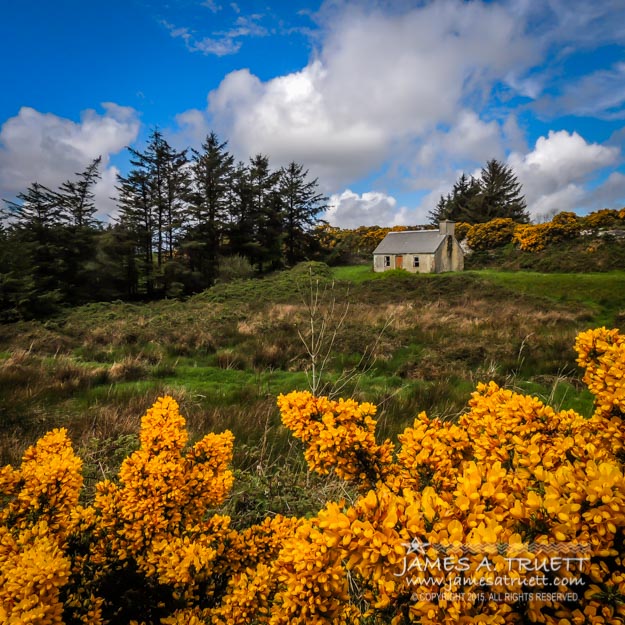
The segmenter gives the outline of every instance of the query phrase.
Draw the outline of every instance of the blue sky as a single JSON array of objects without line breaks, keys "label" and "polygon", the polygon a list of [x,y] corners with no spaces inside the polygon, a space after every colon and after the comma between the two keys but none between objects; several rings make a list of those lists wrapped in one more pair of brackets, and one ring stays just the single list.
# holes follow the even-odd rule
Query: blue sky
[{"label": "blue sky", "polygon": [[264,152],[276,168],[295,160],[306,166],[332,201],[326,219],[343,227],[424,223],[440,195],[448,191],[461,172],[476,173],[490,157],[510,164],[523,184],[531,215],[539,220],[559,210],[587,211],[625,206],[625,3],[621,0],[512,0],[474,1],[444,0],[231,2],[227,0],[115,0],[94,3],[81,0],[0,0],[0,58],[3,83],[0,101],[0,197],[11,198],[35,181],[55,187],[101,154],[104,174],[97,190],[102,215],[115,213],[113,197],[116,174],[127,170],[126,145],[141,149],[150,130],[157,125],[177,148],[198,147],[207,133],[214,129],[239,160]]}]

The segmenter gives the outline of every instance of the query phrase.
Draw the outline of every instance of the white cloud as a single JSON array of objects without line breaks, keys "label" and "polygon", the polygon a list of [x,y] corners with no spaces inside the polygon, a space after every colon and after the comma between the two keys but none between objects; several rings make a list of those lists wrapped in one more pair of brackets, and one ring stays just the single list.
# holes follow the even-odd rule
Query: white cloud
[{"label": "white cloud", "polygon": [[[417,209],[398,208],[390,196],[374,192],[360,195],[347,191],[333,195],[335,205],[328,215],[343,225],[375,222],[384,225],[421,222],[462,171],[478,171],[488,159],[510,160],[524,186],[531,212],[536,215],[557,205],[563,210],[582,206],[590,201],[588,186],[597,172],[618,162],[619,149],[587,142],[576,133],[552,132],[529,148],[514,111],[513,95],[540,98],[545,85],[551,85],[553,66],[541,64],[556,47],[560,60],[568,56],[578,38],[581,46],[592,44],[585,32],[604,33],[606,41],[622,41],[625,29],[611,23],[609,17],[617,8],[614,0],[606,10],[574,1],[551,0],[543,6],[528,0],[506,0],[496,3],[444,0],[423,3],[376,0],[326,0],[318,17],[324,27],[309,63],[299,71],[264,81],[245,68],[229,73],[209,95],[206,111],[190,110],[178,117],[186,136],[200,143],[208,128],[216,130],[236,156],[243,160],[257,153],[267,153],[275,167],[293,160],[304,163],[329,195],[366,177],[384,177],[383,187],[399,182],[403,188],[426,193]],[[616,87],[622,70],[620,65],[580,80],[577,92],[586,85],[594,95],[580,100],[580,107],[590,107],[593,99],[602,110],[612,111],[623,101],[621,89],[612,89],[598,98],[607,83]]]},{"label": "white cloud", "polygon": [[550,0],[546,2],[533,2],[526,0],[511,0],[511,6],[516,6],[519,15],[531,21],[537,31],[544,30],[543,38],[549,43],[557,45],[562,55],[586,47],[594,48],[599,41],[604,45],[625,42],[625,6],[621,0],[601,0],[601,2],[588,2],[584,0]]},{"label": "white cloud", "polygon": [[502,128],[505,144],[510,151],[524,152],[528,150],[528,144],[525,134],[519,125],[518,120],[515,114],[509,114],[506,118]]},{"label": "white cloud", "polygon": [[186,27],[178,27],[168,22],[164,21],[161,23],[169,30],[170,34],[173,38],[179,38],[183,40],[187,49],[192,52],[199,51],[206,55],[212,54],[219,57],[234,54],[238,52],[242,45],[240,41],[236,41],[233,37],[227,34],[216,37],[206,37],[199,39]]},{"label": "white cloud", "polygon": [[204,0],[201,4],[201,6],[203,6],[207,8],[213,13],[217,13],[222,10],[222,6],[218,4],[213,0]]},{"label": "white cloud", "polygon": [[537,217],[553,210],[569,210],[584,208],[587,196],[586,183],[604,168],[617,163],[620,157],[620,149],[588,142],[577,133],[564,131],[550,131],[547,137],[539,137],[532,151],[524,155],[516,152],[509,156],[508,161],[522,184],[530,213]]},{"label": "white cloud", "polygon": [[459,114],[457,122],[443,138],[443,147],[448,154],[463,159],[470,159],[474,161],[483,162],[493,158],[502,158],[504,153],[503,149],[501,129],[496,121],[484,122],[474,111],[464,110]]},{"label": "white cloud", "polygon": [[380,154],[386,155],[385,137],[375,128],[358,122],[342,125],[336,123],[317,87],[325,72],[321,64],[317,61],[299,72],[263,83],[246,69],[228,74],[217,90],[209,94],[209,108],[216,128],[222,136],[227,137],[234,152],[242,159],[257,153],[268,153],[275,164],[285,164],[291,161],[302,162],[327,185],[331,186],[351,177],[360,175],[376,165]]},{"label": "white cloud", "polygon": [[[502,127],[495,121],[485,122],[472,110],[461,110],[457,116],[455,123],[443,130],[436,130],[423,136],[414,154],[410,171],[410,187],[417,189],[429,189],[434,185],[439,184],[442,179],[451,180],[450,185],[462,171],[472,169],[492,158],[502,159],[505,153]],[[402,157],[404,165],[411,159],[410,152],[411,146],[409,146]]]},{"label": "white cloud", "polygon": [[343,228],[355,228],[361,226],[372,226],[376,225],[383,226],[403,225],[407,224],[408,210],[404,207],[398,207],[395,198],[380,192],[367,192],[360,194],[355,193],[348,189],[341,193],[332,195],[329,201],[329,207],[324,216],[330,224]]},{"label": "white cloud", "polygon": [[206,37],[200,40],[193,40],[191,39],[187,41],[187,46],[190,51],[199,51],[205,54],[213,54],[217,56],[223,56],[235,54],[240,50],[242,43],[234,40],[230,37],[214,38]]},{"label": "white cloud", "polygon": [[[168,30],[173,38],[181,38],[185,43],[187,49],[192,52],[200,52],[206,55],[214,55],[220,57],[236,54],[241,48],[244,43],[240,40],[244,37],[262,37],[268,35],[268,30],[259,23],[263,16],[259,13],[246,16],[238,16],[235,21],[233,27],[227,30],[213,32],[212,36],[199,38],[188,27],[179,27],[164,20],[160,22]],[[221,10],[220,6],[210,1],[204,5],[215,13]]]},{"label": "white cloud", "polygon": [[102,179],[95,190],[97,203],[103,215],[113,212],[113,202],[109,199],[114,192],[116,170],[109,165],[110,156],[121,151],[136,139],[139,129],[139,122],[133,109],[105,102],[103,115],[91,110],[83,112],[80,123],[48,113],[42,113],[32,108],[23,107],[16,116],[6,121],[0,130],[0,197],[10,199],[36,181],[44,185],[54,188],[84,169],[95,158],[102,156],[101,172]]},{"label": "white cloud", "polygon": [[[263,82],[246,69],[230,72],[208,98],[208,125],[229,140],[231,148],[241,159],[258,152],[269,154],[278,165],[293,160],[303,162],[331,188],[342,187],[384,163],[390,156],[414,142],[419,146],[423,138],[436,133],[444,149],[464,157],[474,150],[492,157],[503,153],[497,123],[484,121],[466,106],[468,100],[480,98],[514,68],[528,67],[537,58],[531,41],[524,36],[516,18],[503,7],[493,4],[442,1],[395,11],[367,10],[347,4],[334,13],[317,54],[299,71]],[[455,132],[446,142],[440,125],[451,126]]]},{"label": "white cloud", "polygon": [[176,131],[168,134],[167,138],[174,147],[179,150],[183,150],[191,146],[198,149],[206,136],[210,133],[211,129],[205,116],[202,111],[195,109],[191,109],[175,116],[177,127]]}]

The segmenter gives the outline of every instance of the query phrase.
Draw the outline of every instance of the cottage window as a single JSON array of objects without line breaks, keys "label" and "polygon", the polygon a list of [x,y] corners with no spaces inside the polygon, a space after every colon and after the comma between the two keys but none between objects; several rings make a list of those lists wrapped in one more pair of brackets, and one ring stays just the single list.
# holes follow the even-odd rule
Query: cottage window
[{"label": "cottage window", "polygon": [[390,256],[384,256],[384,266],[386,267],[390,267],[391,263],[390,260]]},{"label": "cottage window", "polygon": [[420,261],[418,256],[415,256],[413,260],[413,267],[415,268],[419,268],[420,264]]}]

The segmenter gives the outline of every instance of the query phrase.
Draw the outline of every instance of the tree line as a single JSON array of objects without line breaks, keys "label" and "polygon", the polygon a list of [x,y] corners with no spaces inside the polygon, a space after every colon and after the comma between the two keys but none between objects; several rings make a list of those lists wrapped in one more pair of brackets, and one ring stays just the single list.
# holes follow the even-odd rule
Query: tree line
[{"label": "tree line", "polygon": [[213,132],[208,135],[199,150],[175,150],[158,129],[152,130],[144,150],[129,148],[130,166],[127,175],[118,175],[116,190],[117,216],[109,225],[98,220],[94,189],[100,178],[100,157],[55,190],[35,182],[13,200],[6,201],[0,222],[0,320],[45,316],[55,312],[63,305],[74,305],[97,300],[152,298],[190,294],[212,286],[224,268],[234,264],[243,270],[264,273],[319,254],[319,242],[313,233],[328,200],[319,190],[318,179],[312,179],[302,165],[294,162],[277,170],[271,168],[268,156],[260,154],[239,163]]}]

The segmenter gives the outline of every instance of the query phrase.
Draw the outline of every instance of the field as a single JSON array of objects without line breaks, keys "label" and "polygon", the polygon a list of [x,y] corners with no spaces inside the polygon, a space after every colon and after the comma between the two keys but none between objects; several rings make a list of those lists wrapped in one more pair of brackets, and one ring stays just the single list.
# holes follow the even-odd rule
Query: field
[{"label": "field", "polygon": [[[566,622],[623,623],[625,594],[621,562],[625,519],[623,405],[624,336],[616,330],[582,330],[601,323],[616,327],[624,320],[625,273],[567,276],[477,271],[438,276],[415,276],[399,271],[376,276],[367,268],[309,264],[260,280],[220,285],[185,302],[99,304],[72,310],[60,319],[2,327],[0,437],[3,461],[15,465],[1,468],[0,615],[47,623],[241,624],[422,622],[434,625],[502,620],[560,625]],[[563,560],[574,562],[564,579],[559,573]],[[441,553],[453,568],[436,569]],[[524,584],[540,591],[519,594]]]},{"label": "field", "polygon": [[259,280],[220,285],[186,301],[96,304],[68,311],[64,316],[44,322],[22,323],[0,327],[0,464],[18,463],[24,449],[52,427],[66,426],[94,479],[111,474],[127,453],[135,448],[139,418],[158,396],[171,393],[180,403],[193,437],[230,428],[237,439],[235,461],[239,469],[274,467],[278,458],[300,462],[298,450],[279,422],[275,399],[279,393],[311,387],[311,357],[305,346],[314,331],[317,340],[317,387],[320,392],[370,401],[378,406],[379,428],[383,436],[395,436],[421,411],[450,420],[459,417],[478,381],[494,380],[508,387],[535,394],[557,407],[573,408],[586,416],[592,412],[592,398],[580,383],[572,346],[577,331],[596,326],[618,327],[625,320],[625,273],[583,274],[541,274],[521,272],[471,271],[456,275],[414,276],[401,271],[375,275],[367,266],[337,267],[309,264]]}]

